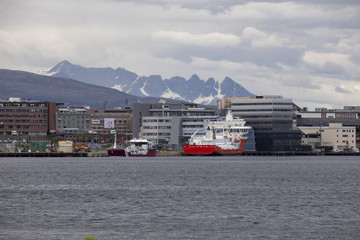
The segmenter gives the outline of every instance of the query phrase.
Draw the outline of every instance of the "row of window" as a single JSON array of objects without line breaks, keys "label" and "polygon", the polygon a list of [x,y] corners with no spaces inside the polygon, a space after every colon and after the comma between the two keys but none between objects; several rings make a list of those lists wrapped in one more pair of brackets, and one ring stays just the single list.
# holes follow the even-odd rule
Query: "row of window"
[{"label": "row of window", "polygon": [[247,121],[247,123],[246,121],[247,125],[252,125],[265,124],[280,125],[284,125],[284,124],[288,125],[290,124],[291,126],[292,122],[288,121]]},{"label": "row of window", "polygon": [[174,112],[164,111],[166,112],[160,111],[152,111],[151,113],[150,111],[150,116],[161,117],[178,116],[213,116],[214,112],[213,111],[209,112]]},{"label": "row of window", "polygon": [[[8,125],[7,127],[10,129],[15,129],[13,128],[20,129],[29,129],[30,125],[18,125],[12,126],[14,125]],[[5,127],[4,125],[0,125],[0,129],[1,129]],[[34,125],[32,126],[39,127],[39,125],[38,125]],[[43,126],[45,126],[44,124]]]},{"label": "row of window", "polygon": [[0,107],[44,107],[47,106],[43,103],[18,103],[8,102],[6,103],[0,103]]},{"label": "row of window", "polygon": [[23,123],[28,122],[47,122],[47,119],[1,119],[1,122],[2,124],[7,123],[19,122]]},{"label": "row of window", "polygon": [[171,126],[143,126],[143,129],[171,129]]},{"label": "row of window", "polygon": [[143,119],[143,122],[171,122],[171,119],[158,119],[160,120],[156,119]]},{"label": "row of window", "polygon": [[75,111],[77,112],[71,111],[60,111],[62,110],[58,111],[58,114],[77,114],[75,115],[80,114],[85,114],[89,112],[85,111]]},{"label": "row of window", "polygon": [[45,109],[12,109],[0,108],[0,112],[44,112],[44,113],[48,111]]},{"label": "row of window", "polygon": [[234,109],[233,112],[291,112],[294,110],[290,109],[278,109],[270,108],[268,109]]},{"label": "row of window", "polygon": [[72,118],[74,121],[75,117],[77,119],[85,119],[85,117],[86,117],[87,120],[90,120],[90,117],[88,116],[62,116],[58,116],[59,121],[61,119],[68,119]]},{"label": "row of window", "polygon": [[184,129],[189,128],[203,128],[203,125],[183,125],[183,127]]},{"label": "row of window", "polygon": [[263,119],[263,118],[280,119],[293,119],[292,115],[244,115],[243,113],[238,117],[246,119],[259,118]]},{"label": "row of window", "polygon": [[261,102],[259,103],[231,103],[232,106],[244,106],[261,105],[287,105],[292,106],[292,103],[288,102]]},{"label": "row of window", "polygon": [[166,133],[143,133],[143,136],[171,136],[171,133],[170,133],[164,132]]},{"label": "row of window", "polygon": [[5,117],[45,117],[43,118],[47,117],[47,115],[33,114],[0,114],[0,118]]},{"label": "row of window", "polygon": [[192,122],[190,123],[196,122],[203,123],[203,122],[202,118],[201,120],[184,120],[182,121],[183,123]]},{"label": "row of window", "polygon": [[[247,132],[249,131],[245,129],[230,129],[231,134],[232,133]],[[215,131],[216,133],[227,132],[230,130],[225,128],[223,128],[225,129],[221,128],[216,128]]]}]

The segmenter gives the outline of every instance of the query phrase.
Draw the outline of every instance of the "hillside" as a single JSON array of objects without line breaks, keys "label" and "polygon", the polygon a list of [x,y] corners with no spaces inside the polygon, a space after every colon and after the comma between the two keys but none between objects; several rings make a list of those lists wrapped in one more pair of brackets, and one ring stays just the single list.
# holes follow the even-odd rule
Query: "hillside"
[{"label": "hillside", "polygon": [[2,69],[0,69],[0,82],[1,86],[0,91],[0,100],[6,100],[11,97],[19,97],[22,99],[28,99],[40,101],[50,101],[68,104],[72,106],[82,106],[87,105],[94,109],[104,107],[109,108],[129,106],[137,101],[148,102],[155,102],[160,100],[157,98],[143,98],[127,94],[114,89],[94,85],[67,78],[63,78],[40,75],[22,71],[17,71]]}]

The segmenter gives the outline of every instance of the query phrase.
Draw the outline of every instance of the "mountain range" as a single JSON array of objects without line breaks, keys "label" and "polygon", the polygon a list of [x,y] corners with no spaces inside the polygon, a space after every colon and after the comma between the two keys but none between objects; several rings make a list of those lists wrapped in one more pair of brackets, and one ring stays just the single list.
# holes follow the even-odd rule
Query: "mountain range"
[{"label": "mountain range", "polygon": [[130,106],[134,103],[139,101],[144,102],[157,102],[161,99],[151,97],[143,98],[127,94],[111,88],[94,85],[71,79],[40,75],[28,72],[0,69],[0,99],[7,100],[11,97],[18,97],[22,99],[26,99],[38,101],[47,101],[61,103],[72,106],[89,106],[94,109],[110,108],[119,107]]},{"label": "mountain range", "polygon": [[169,79],[163,79],[160,75],[140,76],[135,73],[122,68],[113,69],[111,68],[86,68],[79,65],[75,65],[65,60],[57,64],[49,70],[42,73],[49,76],[74,79],[82,82],[115,89],[128,94],[140,97],[147,97],[166,98],[196,103],[204,105],[214,105],[224,97],[246,96],[250,96],[254,95],[230,78],[226,77],[222,82],[216,81],[213,77],[206,80],[201,80],[196,74],[192,75],[190,79],[176,76]]}]

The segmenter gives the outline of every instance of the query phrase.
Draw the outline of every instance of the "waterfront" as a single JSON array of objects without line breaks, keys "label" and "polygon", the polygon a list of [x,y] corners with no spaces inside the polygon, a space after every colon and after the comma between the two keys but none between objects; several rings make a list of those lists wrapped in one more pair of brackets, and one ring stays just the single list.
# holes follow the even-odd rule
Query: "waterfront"
[{"label": "waterfront", "polygon": [[93,236],[97,239],[360,239],[360,158],[356,156],[303,156],[261,157],[239,156],[232,157],[118,158],[0,158],[0,239],[82,239],[86,236]]}]

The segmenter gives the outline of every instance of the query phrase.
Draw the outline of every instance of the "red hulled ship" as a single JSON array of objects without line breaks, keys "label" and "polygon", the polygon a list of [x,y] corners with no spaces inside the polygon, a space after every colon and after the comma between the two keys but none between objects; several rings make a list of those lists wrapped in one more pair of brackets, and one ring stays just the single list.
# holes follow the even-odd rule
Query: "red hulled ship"
[{"label": "red hulled ship", "polygon": [[231,110],[229,110],[224,121],[211,121],[207,126],[205,135],[201,136],[196,136],[198,131],[193,134],[189,141],[189,145],[184,145],[183,148],[184,152],[188,155],[234,155],[242,153],[247,139],[246,135],[251,128],[250,126],[245,126],[246,122],[242,119],[234,119]]}]

